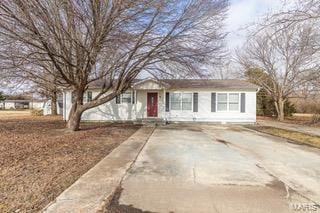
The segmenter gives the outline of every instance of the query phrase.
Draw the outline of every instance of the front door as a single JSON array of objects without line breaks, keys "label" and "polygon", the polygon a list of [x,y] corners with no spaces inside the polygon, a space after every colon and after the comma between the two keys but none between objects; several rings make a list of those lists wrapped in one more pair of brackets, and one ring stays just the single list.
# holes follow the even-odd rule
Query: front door
[{"label": "front door", "polygon": [[158,115],[158,94],[156,93],[147,93],[147,116],[150,117],[157,117]]}]

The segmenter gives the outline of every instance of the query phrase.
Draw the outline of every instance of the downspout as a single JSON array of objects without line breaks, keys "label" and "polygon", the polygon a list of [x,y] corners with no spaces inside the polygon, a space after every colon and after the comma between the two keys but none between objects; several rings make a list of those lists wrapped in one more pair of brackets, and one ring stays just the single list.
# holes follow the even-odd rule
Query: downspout
[{"label": "downspout", "polygon": [[64,98],[63,103],[63,113],[64,121],[66,121],[66,115],[67,117],[66,112],[66,93],[67,92],[63,91],[63,100]]},{"label": "downspout", "polygon": [[137,90],[134,89],[134,99],[135,103],[134,101],[135,107],[134,105],[135,109],[135,119],[137,122],[137,100],[138,102],[137,95]]},{"label": "downspout", "polygon": [[258,87],[256,91],[258,93],[261,89],[261,87]]},{"label": "downspout", "polygon": [[166,90],[164,86],[163,91],[163,113],[164,117],[163,115],[163,120],[165,123],[166,125],[167,121],[166,116],[167,118],[166,111]]}]

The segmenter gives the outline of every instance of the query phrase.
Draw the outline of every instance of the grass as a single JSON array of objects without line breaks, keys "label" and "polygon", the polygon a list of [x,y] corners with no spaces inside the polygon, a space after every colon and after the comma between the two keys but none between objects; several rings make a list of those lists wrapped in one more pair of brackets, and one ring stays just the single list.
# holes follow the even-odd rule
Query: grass
[{"label": "grass", "polygon": [[38,212],[74,182],[83,174],[139,129],[140,126],[128,124],[96,123],[86,123],[82,124],[82,130],[77,132],[65,131],[65,124],[60,117],[50,116],[35,116],[17,113],[15,116],[4,112],[0,118],[0,212]]},{"label": "grass", "polygon": [[[285,123],[294,124],[307,125],[305,126],[318,127],[318,128],[320,127],[320,123],[313,123],[313,114],[307,114],[299,113],[301,114],[295,113],[297,114],[293,114],[293,116],[286,117],[284,121],[283,122]],[[257,116],[257,119],[260,120],[267,120],[278,121],[275,117]]]},{"label": "grass", "polygon": [[254,129],[254,130],[265,133],[275,136],[279,137],[295,142],[299,143],[304,144],[310,145],[315,147],[320,148],[320,137],[315,135],[308,134],[296,131],[288,130],[283,129],[274,127],[266,126],[248,126],[248,128]]}]

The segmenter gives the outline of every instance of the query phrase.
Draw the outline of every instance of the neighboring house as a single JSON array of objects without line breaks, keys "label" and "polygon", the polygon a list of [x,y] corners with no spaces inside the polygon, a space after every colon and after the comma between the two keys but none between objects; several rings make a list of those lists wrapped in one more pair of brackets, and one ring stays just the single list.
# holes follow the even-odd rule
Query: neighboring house
[{"label": "neighboring house", "polygon": [[0,102],[0,109],[39,109],[39,110],[43,108],[44,102],[41,100],[5,100]]},{"label": "neighboring house", "polygon": [[[113,100],[97,107],[85,111],[82,116],[82,121],[140,121],[147,120],[175,122],[187,121],[188,122],[214,122],[251,123],[256,122],[256,94],[259,88],[255,85],[241,80],[220,80],[178,79],[164,80],[158,81],[154,79],[147,79],[143,80],[136,80],[133,84],[130,89]],[[67,121],[72,104],[72,91],[67,89],[63,93],[63,117]],[[98,93],[100,84],[96,84],[89,87],[84,98],[84,102],[89,101]]]},{"label": "neighboring house", "polygon": [[[51,115],[51,100],[49,100],[44,103],[43,112],[44,115]],[[57,113],[58,115],[62,115],[63,113],[63,104],[62,97],[59,96],[56,104],[57,106]]]},{"label": "neighboring house", "polygon": [[44,106],[45,101],[43,100],[31,100],[30,105],[30,109],[42,110]]}]

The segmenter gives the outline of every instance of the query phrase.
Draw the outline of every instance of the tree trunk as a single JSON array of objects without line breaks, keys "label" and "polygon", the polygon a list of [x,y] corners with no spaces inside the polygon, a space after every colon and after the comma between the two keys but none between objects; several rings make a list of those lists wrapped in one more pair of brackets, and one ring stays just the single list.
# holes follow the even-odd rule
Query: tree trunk
[{"label": "tree trunk", "polygon": [[94,101],[89,102],[84,105],[83,104],[83,95],[84,91],[81,90],[77,92],[76,100],[73,100],[72,106],[69,114],[69,118],[67,124],[67,128],[73,131],[75,131],[79,130],[81,119],[82,114],[87,110],[100,105],[109,101],[116,97],[117,94],[118,96],[118,93],[112,93],[107,96]]},{"label": "tree trunk", "polygon": [[73,131],[78,131],[80,128],[81,117],[83,113],[85,110],[82,108],[81,108],[83,97],[83,92],[81,91],[79,92],[78,92],[75,100],[73,100],[72,106],[69,114],[69,118],[67,124],[67,128]]},{"label": "tree trunk", "polygon": [[281,98],[279,98],[279,99],[275,101],[275,106],[277,113],[277,119],[280,121],[284,121],[284,103],[285,101]]},{"label": "tree trunk", "polygon": [[51,115],[55,115],[59,114],[57,112],[57,93],[55,92],[52,93],[51,102]]},{"label": "tree trunk", "polygon": [[72,114],[70,111],[69,119],[67,123],[67,128],[73,131],[78,131],[80,128],[81,117],[83,112],[79,110],[75,110]]}]

